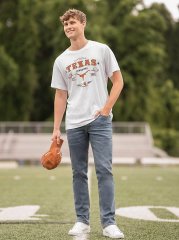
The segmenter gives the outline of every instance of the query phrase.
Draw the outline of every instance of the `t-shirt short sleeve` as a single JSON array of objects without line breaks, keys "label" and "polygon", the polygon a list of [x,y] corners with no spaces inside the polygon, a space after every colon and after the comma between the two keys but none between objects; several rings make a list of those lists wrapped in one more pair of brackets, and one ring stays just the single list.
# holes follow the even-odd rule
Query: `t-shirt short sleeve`
[{"label": "t-shirt short sleeve", "polygon": [[67,85],[64,78],[60,68],[58,64],[57,65],[57,61],[55,61],[53,66],[53,70],[51,83],[51,87],[54,88],[63,90],[67,90]]},{"label": "t-shirt short sleeve", "polygon": [[120,70],[118,63],[114,54],[110,48],[106,45],[105,52],[105,70],[107,77],[109,77],[110,78],[113,74],[113,72]]}]

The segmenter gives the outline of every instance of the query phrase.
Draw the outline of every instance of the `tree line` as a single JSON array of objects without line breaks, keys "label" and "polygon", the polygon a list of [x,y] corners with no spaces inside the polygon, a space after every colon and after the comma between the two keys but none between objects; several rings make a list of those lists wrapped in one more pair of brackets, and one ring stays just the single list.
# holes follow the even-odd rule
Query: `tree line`
[{"label": "tree line", "polygon": [[156,3],[146,8],[142,0],[66,0],[0,0],[0,113],[0,121],[45,121],[53,119],[53,105],[54,91],[50,87],[51,78],[53,63],[56,57],[69,46],[69,42],[64,35],[63,28],[59,21],[59,16],[63,14],[68,8],[76,8],[84,11],[87,15],[86,37],[89,39],[102,42],[108,44],[115,54],[124,77],[125,87],[113,110],[114,116],[114,121],[146,121],[151,125],[156,144],[166,150],[170,154],[175,156],[179,154],[179,83],[178,79],[179,73],[179,22],[174,20],[165,5]]}]

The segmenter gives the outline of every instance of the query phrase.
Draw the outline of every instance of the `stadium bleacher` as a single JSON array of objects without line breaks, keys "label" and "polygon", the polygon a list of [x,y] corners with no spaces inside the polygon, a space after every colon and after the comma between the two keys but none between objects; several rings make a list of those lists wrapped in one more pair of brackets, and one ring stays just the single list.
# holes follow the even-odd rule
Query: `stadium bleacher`
[{"label": "stadium bleacher", "polygon": [[[41,155],[48,150],[51,143],[51,138],[53,126],[52,122],[6,122],[0,123],[0,161],[15,161],[21,163],[26,161],[30,161],[39,162]],[[153,140],[151,132],[150,127],[147,123],[134,122],[130,123],[113,123],[113,163],[130,164],[134,164],[140,161],[140,163],[145,164],[154,164],[157,156],[157,164],[159,161],[158,157],[162,157],[167,158],[170,162],[169,158],[165,152],[161,150],[156,148],[153,144]],[[64,143],[62,148],[63,158],[64,163],[70,163],[68,144],[63,124],[62,131],[62,138],[64,139]],[[93,163],[92,151],[90,147],[89,154],[89,161]],[[172,159],[175,163],[177,164],[176,159]],[[168,163],[168,161],[162,161],[164,162]]]}]

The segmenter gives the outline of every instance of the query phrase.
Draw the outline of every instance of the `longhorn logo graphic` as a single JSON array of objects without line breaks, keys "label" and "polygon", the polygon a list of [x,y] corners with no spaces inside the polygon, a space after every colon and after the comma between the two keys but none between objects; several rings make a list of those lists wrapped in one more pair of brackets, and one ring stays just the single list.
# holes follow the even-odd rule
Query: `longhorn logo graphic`
[{"label": "longhorn logo graphic", "polygon": [[81,79],[82,77],[82,82],[81,80],[79,85],[78,83],[79,86],[86,87],[87,86],[89,82],[92,82],[90,81],[85,81],[85,77],[87,73],[88,72],[91,70],[88,70],[84,73],[80,74],[76,73],[76,75],[78,75]]}]

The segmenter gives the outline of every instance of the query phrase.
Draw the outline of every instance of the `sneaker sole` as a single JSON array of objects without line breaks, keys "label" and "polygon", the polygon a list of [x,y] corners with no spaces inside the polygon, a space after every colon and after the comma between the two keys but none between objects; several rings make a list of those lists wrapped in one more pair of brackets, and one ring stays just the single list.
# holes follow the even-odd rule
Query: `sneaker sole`
[{"label": "sneaker sole", "polygon": [[122,235],[118,237],[113,237],[110,235],[104,232],[103,231],[103,236],[104,236],[115,239],[124,239],[124,235]]},{"label": "sneaker sole", "polygon": [[89,229],[87,230],[86,230],[80,233],[70,232],[69,230],[68,235],[74,236],[77,236],[90,233],[90,229]]}]

